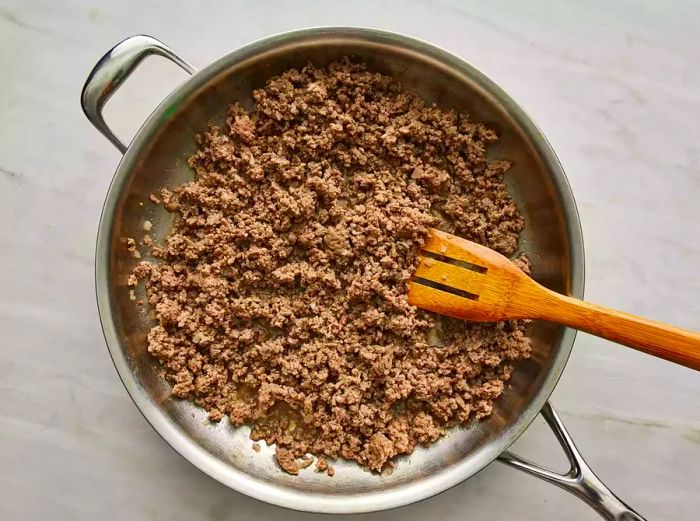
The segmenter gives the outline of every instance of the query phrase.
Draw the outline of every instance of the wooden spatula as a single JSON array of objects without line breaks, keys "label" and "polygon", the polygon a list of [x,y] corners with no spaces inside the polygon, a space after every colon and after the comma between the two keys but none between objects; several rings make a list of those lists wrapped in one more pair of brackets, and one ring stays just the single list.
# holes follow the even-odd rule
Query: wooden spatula
[{"label": "wooden spatula", "polygon": [[700,334],[586,302],[554,292],[537,283],[501,254],[475,243],[431,228],[420,258],[420,263],[409,286],[408,303],[420,308],[457,318],[485,322],[525,318],[551,321],[593,334],[696,370],[700,370]]}]

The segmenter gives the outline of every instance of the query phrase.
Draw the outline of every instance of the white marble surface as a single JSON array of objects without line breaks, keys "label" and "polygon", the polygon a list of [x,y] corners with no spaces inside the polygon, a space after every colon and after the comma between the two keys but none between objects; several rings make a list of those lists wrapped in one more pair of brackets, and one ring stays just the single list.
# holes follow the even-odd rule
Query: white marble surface
[{"label": "white marble surface", "polygon": [[[313,25],[363,25],[398,31],[426,39],[459,54],[481,68],[523,104],[545,130],[568,173],[580,209],[586,245],[588,299],[700,330],[700,45],[700,4],[688,1],[552,2],[496,1],[475,3],[458,1],[246,2],[0,0],[0,470],[0,519],[117,520],[301,520],[308,516],[265,505],[220,486],[180,458],[154,433],[129,400],[110,362],[98,323],[93,286],[93,250],[101,202],[120,156],[84,119],[78,101],[83,80],[101,54],[125,36],[144,31],[162,39],[198,66],[238,46],[268,34]],[[590,464],[611,488],[650,519],[696,520],[700,503],[700,375],[582,334],[553,399]],[[464,484],[420,504],[385,513],[357,516],[361,520],[597,519],[596,514],[567,493],[495,463]],[[127,138],[153,106],[183,76],[171,66],[150,59],[109,109],[110,122]],[[564,464],[553,439],[539,421],[515,445],[517,451],[545,462]]]}]

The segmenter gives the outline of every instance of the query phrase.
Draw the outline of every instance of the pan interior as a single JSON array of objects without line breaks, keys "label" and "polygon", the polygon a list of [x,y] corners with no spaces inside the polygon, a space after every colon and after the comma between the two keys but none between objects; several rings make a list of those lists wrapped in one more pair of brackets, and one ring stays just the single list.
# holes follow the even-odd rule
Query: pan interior
[{"label": "pan interior", "polygon": [[142,237],[144,220],[153,222],[152,237],[159,242],[168,231],[172,217],[160,207],[149,202],[149,195],[192,178],[186,159],[194,150],[194,135],[206,128],[208,121],[222,121],[227,106],[235,100],[251,106],[251,91],[263,85],[269,77],[310,62],[320,66],[347,55],[367,63],[374,70],[397,77],[405,87],[442,106],[466,112],[495,128],[502,139],[488,152],[492,158],[507,158],[514,163],[508,177],[509,188],[526,220],[526,229],[521,238],[521,247],[532,259],[534,278],[555,291],[579,295],[582,289],[582,255],[578,218],[563,174],[548,144],[523,112],[497,87],[466,63],[427,44],[395,35],[360,29],[328,29],[297,32],[263,40],[227,55],[194,76],[155,111],[138,134],[118,170],[108,196],[98,238],[97,279],[101,317],[112,356],[130,394],[150,422],[172,446],[205,471],[230,486],[255,497],[293,508],[318,511],[351,512],[379,509],[409,503],[441,491],[472,475],[491,461],[525,429],[550,394],[571,350],[573,333],[543,322],[532,323],[529,333],[533,343],[532,358],[519,364],[504,395],[497,402],[493,415],[485,421],[453,431],[429,448],[418,448],[411,456],[400,458],[394,471],[389,477],[370,474],[352,463],[336,462],[334,478],[308,470],[295,477],[282,473],[272,460],[272,449],[264,446],[260,454],[252,451],[248,428],[233,428],[227,420],[211,425],[203,411],[186,402],[169,398],[169,388],[159,376],[159,367],[146,351],[146,336],[152,322],[130,298],[126,279],[137,262],[123,245],[126,237]]}]

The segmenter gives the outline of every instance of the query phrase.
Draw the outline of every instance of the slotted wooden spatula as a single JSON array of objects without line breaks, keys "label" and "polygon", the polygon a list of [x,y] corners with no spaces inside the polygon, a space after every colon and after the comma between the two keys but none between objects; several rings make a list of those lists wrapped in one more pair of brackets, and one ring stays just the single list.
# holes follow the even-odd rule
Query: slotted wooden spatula
[{"label": "slotted wooden spatula", "polygon": [[586,302],[551,291],[534,281],[504,256],[479,244],[431,228],[420,258],[420,263],[409,286],[408,302],[416,307],[457,318],[485,322],[524,318],[545,320],[569,326],[696,370],[700,370],[700,334]]}]

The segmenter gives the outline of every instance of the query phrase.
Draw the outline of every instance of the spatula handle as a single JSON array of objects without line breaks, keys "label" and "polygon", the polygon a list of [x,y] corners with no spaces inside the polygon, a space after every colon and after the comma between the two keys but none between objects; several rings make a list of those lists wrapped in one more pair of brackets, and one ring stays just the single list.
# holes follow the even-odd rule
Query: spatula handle
[{"label": "spatula handle", "polygon": [[700,334],[665,324],[558,294],[547,290],[551,305],[543,306],[543,315],[539,318],[563,324],[627,346],[649,354],[700,371]]}]

